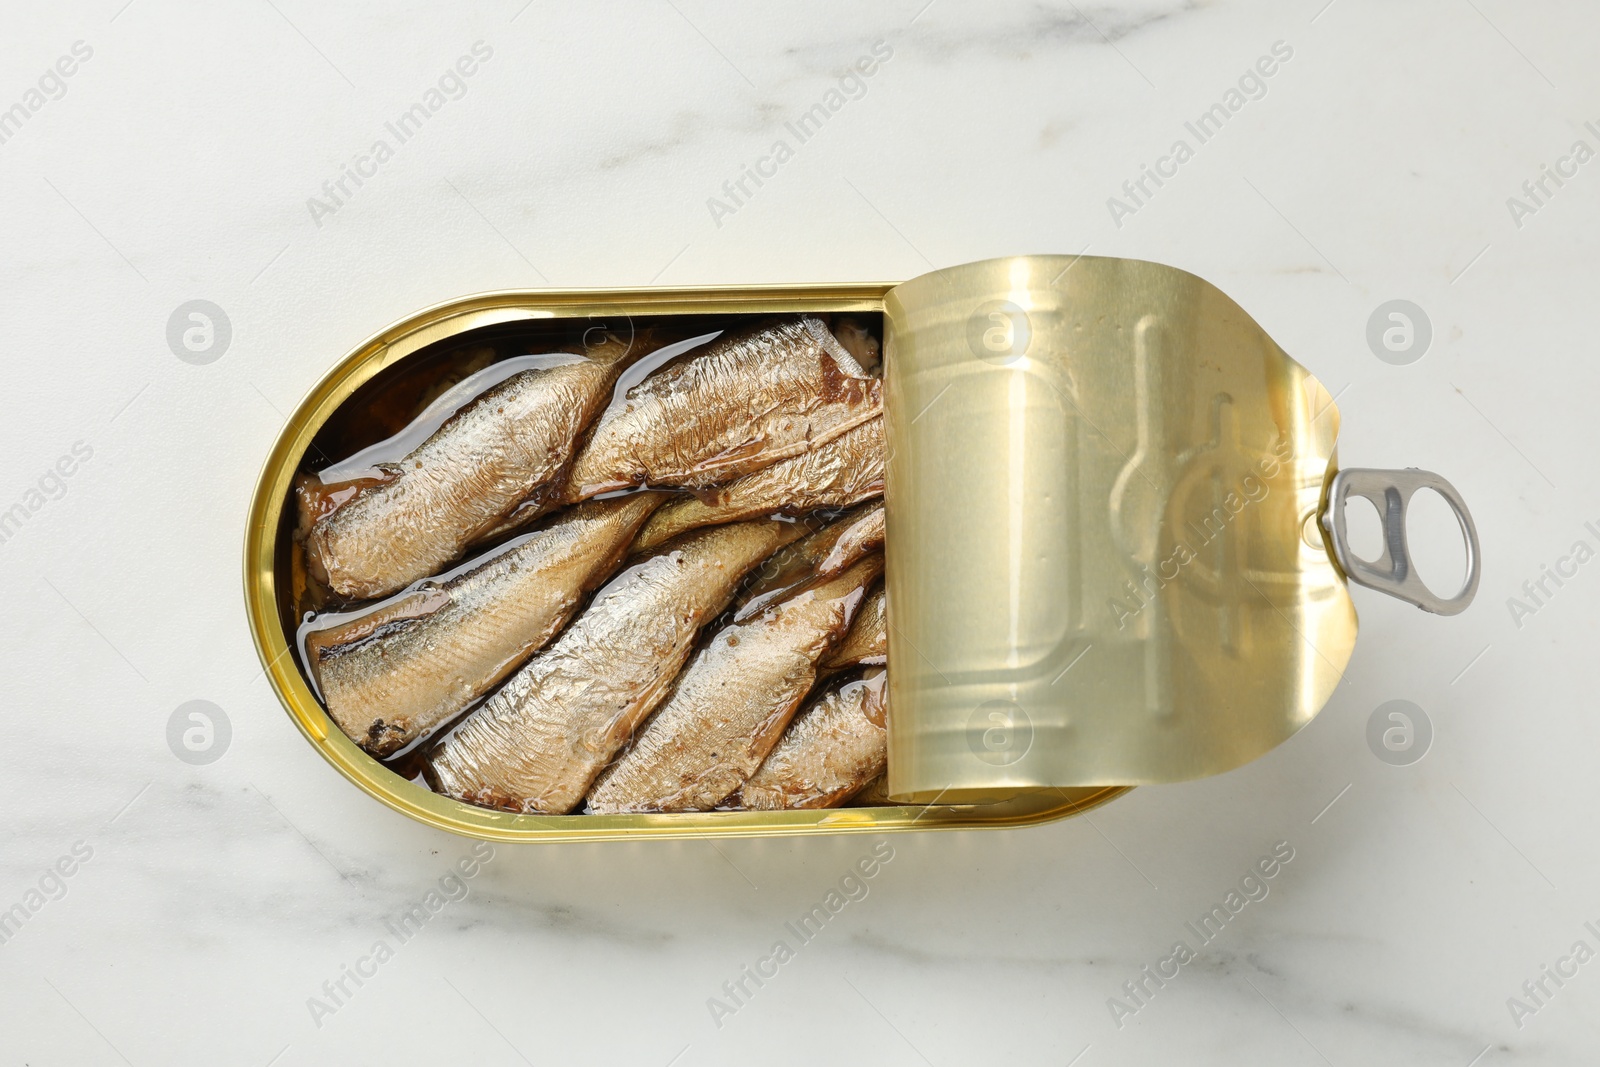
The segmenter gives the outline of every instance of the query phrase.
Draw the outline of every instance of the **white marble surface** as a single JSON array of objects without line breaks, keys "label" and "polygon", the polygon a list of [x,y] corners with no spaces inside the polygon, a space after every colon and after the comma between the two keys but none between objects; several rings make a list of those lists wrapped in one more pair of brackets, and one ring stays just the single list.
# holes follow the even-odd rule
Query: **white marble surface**
[{"label": "white marble surface", "polygon": [[[702,0],[621,4],[330,5],[296,0],[12,5],[0,34],[0,109],[12,105],[79,40],[93,53],[0,147],[0,345],[6,361],[0,505],[40,503],[0,548],[6,737],[0,903],[34,912],[0,949],[0,1060],[8,1064],[641,1063],[1079,1064],[1577,1064],[1600,1059],[1600,962],[1587,962],[1534,1013],[1514,1021],[1506,1001],[1600,926],[1595,701],[1600,562],[1590,562],[1519,626],[1506,601],[1600,522],[1593,315],[1599,162],[1588,163],[1518,227],[1505,201],[1600,122],[1593,5],[1476,0],[974,4],[809,4],[745,14]],[[1084,250],[1180,264],[1223,286],[1340,396],[1346,464],[1429,466],[1453,478],[1477,512],[1488,562],[1478,605],[1445,620],[1357,591],[1364,629],[1347,681],[1304,733],[1245,769],[1197,784],[1139,790],[1092,817],[1016,832],[902,835],[870,889],[719,1029],[706,1004],[875,843],[870,838],[505,848],[331,1016],[307,1005],[471,848],[386,810],[338,778],[298,736],[261,678],[243,619],[239,566],[244,511],[260,461],[290,408],[333,360],[374,329],[434,301],[495,287],[897,278],[990,255]],[[1119,1028],[1107,1003],[1172,943],[1279,841],[1295,855],[1218,938]],[[1294,52],[1231,121],[1119,228],[1105,203],[1280,40]],[[306,202],[479,40],[493,51],[453,99],[337,210],[314,220]],[[705,203],[881,39],[893,55],[749,202],[717,221]],[[1419,363],[1392,367],[1368,351],[1365,321],[1379,303],[1403,296],[1427,310],[1435,340]],[[1370,713],[1397,697],[1425,708],[1437,736],[1420,763],[1386,766],[1364,741]],[[233,326],[229,350],[209,366],[180,362],[164,338],[169,314],[194,297],[220,304]],[[223,759],[191,767],[168,751],[167,718],[192,698],[225,708],[234,734]],[[54,895],[28,895],[73,847],[92,853]],[[59,485],[44,475],[76,446],[93,454]]]}]

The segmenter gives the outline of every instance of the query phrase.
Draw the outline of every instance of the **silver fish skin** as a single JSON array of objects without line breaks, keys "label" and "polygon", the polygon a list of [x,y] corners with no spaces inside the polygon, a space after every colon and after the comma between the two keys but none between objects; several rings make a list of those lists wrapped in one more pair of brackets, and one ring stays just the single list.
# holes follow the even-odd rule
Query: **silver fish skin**
[{"label": "silver fish skin", "polygon": [[702,811],[711,809],[742,785],[767,756],[814,683],[819,662],[847,630],[868,586],[882,573],[883,560],[880,553],[863,559],[841,574],[778,603],[750,622],[725,625],[698,651],[633,747],[601,775],[587,801],[590,813]]},{"label": "silver fish skin", "polygon": [[857,666],[884,666],[887,660],[887,595],[882,585],[871,593],[859,610],[846,637],[826,658],[823,665],[826,670],[841,670]]},{"label": "silver fish skin", "polygon": [[426,773],[437,792],[483,806],[526,813],[563,814],[580,804],[593,781],[665,695],[691,651],[700,628],[727,607],[739,582],[751,569],[798,534],[793,523],[755,522],[726,525],[692,533],[655,555],[627,568],[596,594],[590,605],[550,647],[532,659],[480,708],[438,745]]},{"label": "silver fish skin", "polygon": [[780,551],[759,570],[758,576],[739,596],[733,621],[745,622],[774,602],[819,579],[830,577],[872,552],[882,548],[885,541],[885,509],[880,500],[863,504],[843,514]]},{"label": "silver fish skin", "polygon": [[319,502],[305,543],[309,571],[343,597],[361,599],[385,596],[442,569],[522,502],[544,490],[556,492],[580,434],[602,408],[620,371],[652,346],[641,338],[626,340],[609,336],[569,363],[518,373],[466,404],[401,461],[386,468],[383,476],[342,485],[312,485],[305,498]]},{"label": "silver fish skin", "polygon": [[632,486],[706,488],[724,483],[822,444],[882,413],[882,381],[867,374],[818,318],[807,316],[718,340],[648,376],[605,410],[574,462],[563,496],[569,502]]},{"label": "silver fish skin", "polygon": [[886,673],[874,667],[857,679],[830,686],[794,719],[773,751],[726,806],[757,810],[782,810],[824,808],[842,805],[887,770]]},{"label": "silver fish skin", "polygon": [[307,658],[330,717],[350,738],[375,755],[388,755],[453,718],[544,644],[570,619],[588,592],[603,583],[621,561],[632,538],[661,498],[650,493],[582,504],[444,580],[428,582],[354,616],[335,615],[320,627],[314,622],[304,637]]},{"label": "silver fish skin", "polygon": [[636,550],[646,551],[687,530],[703,526],[779,513],[795,515],[821,508],[849,507],[883,493],[885,473],[884,419],[876,418],[861,424],[826,443],[748,475],[720,489],[670,502],[653,515],[636,542]]}]

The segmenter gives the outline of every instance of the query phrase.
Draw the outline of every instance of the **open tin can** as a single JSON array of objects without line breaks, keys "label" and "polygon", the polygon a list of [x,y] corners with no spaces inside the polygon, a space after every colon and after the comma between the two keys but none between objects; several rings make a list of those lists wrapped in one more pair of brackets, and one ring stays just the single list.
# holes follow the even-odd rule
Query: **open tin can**
[{"label": "open tin can", "polygon": [[[1221,291],[1184,271],[1151,263],[1095,257],[1028,256],[975,263],[892,284],[494,292],[427,308],[366,340],[329,372],[297,408],[270,453],[250,505],[244,577],[250,626],[268,679],[299,729],[341,773],[388,806],[433,826],[492,840],[584,840],[1016,826],[1070,816],[1111,800],[1136,784],[1178,781],[1223,772],[1267,752],[1307,723],[1324,704],[1350,659],[1358,627],[1346,580],[1377,587],[1441,615],[1461,611],[1476,592],[1480,558],[1471,516],[1453,487],[1429,472],[1336,469],[1337,408],[1324,388]],[[542,325],[797,314],[879,313],[883,320],[889,670],[888,792],[899,806],[626,815],[530,815],[488,810],[445,797],[384,767],[330,722],[296,654],[297,608],[293,484],[311,454],[337,448],[339,422],[383,386],[453,347]],[[1467,580],[1454,597],[1438,598],[1417,579],[1406,550],[1405,507],[1420,489],[1436,490],[1455,512],[1468,546]],[[1376,561],[1349,552],[1344,505],[1351,494],[1371,499],[1383,520],[1385,550]]]}]

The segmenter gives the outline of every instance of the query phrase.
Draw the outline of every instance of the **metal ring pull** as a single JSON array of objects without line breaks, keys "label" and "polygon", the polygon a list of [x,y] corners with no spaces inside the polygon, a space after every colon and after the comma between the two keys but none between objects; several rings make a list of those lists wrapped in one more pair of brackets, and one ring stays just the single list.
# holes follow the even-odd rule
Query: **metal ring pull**
[{"label": "metal ring pull", "polygon": [[[1452,616],[1464,610],[1473,600],[1480,580],[1480,549],[1476,529],[1465,502],[1453,486],[1440,475],[1415,468],[1399,470],[1352,468],[1339,471],[1331,483],[1326,511],[1322,517],[1338,564],[1350,581],[1391,595],[1432,613]],[[1463,588],[1451,598],[1441,598],[1428,589],[1414,568],[1407,543],[1406,512],[1412,497],[1420,489],[1433,489],[1448,503],[1460,526],[1467,547],[1467,575]],[[1376,506],[1382,524],[1384,548],[1381,557],[1370,562],[1357,557],[1348,544],[1346,501],[1352,495],[1363,497]]]}]

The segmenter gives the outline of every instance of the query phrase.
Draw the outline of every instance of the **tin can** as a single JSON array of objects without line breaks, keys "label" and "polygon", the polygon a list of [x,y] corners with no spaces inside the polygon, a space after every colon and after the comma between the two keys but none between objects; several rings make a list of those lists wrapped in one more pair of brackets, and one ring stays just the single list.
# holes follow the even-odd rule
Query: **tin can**
[{"label": "tin can", "polygon": [[[295,410],[268,457],[251,503],[244,556],[247,614],[266,676],[298,728],[339,772],[388,806],[438,828],[497,841],[541,841],[1006,827],[1063,819],[1114,799],[1136,784],[1182,780],[1228,770],[1278,745],[1319,711],[1352,654],[1357,626],[1345,579],[1375,586],[1440,614],[1463,609],[1477,587],[1478,551],[1469,513],[1447,481],[1425,472],[1337,471],[1334,447],[1338,416],[1331,397],[1234,303],[1206,282],[1173,268],[1126,260],[1040,256],[985,261],[894,284],[513,291],[475,295],[425,309],[367,339],[332,369]],[[491,811],[441,796],[388,770],[331,724],[295,657],[292,482],[321,431],[379,375],[400,371],[451,341],[548,322],[802,313],[878,312],[884,316],[890,674],[889,792],[903,805],[804,811],[542,816]],[[1436,489],[1456,511],[1469,545],[1469,580],[1454,598],[1438,599],[1414,578],[1404,544],[1404,509],[1414,491]],[[1385,519],[1386,552],[1366,562],[1348,552],[1342,505],[1349,494],[1372,498]]]}]

